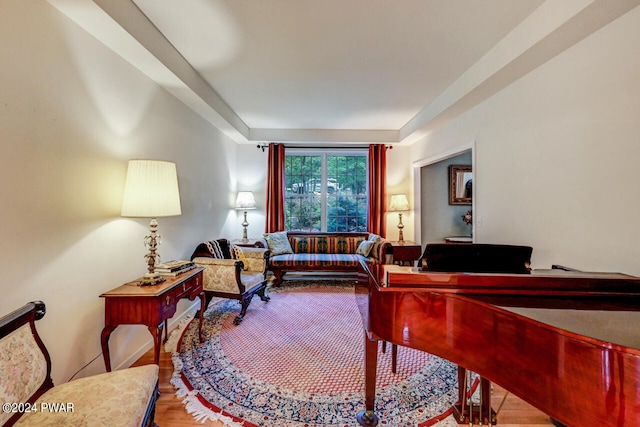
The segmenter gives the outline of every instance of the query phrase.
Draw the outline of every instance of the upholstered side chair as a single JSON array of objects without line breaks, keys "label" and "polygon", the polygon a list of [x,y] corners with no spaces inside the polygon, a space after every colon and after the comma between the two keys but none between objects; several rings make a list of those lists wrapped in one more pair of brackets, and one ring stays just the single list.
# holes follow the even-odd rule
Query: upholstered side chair
[{"label": "upholstered side chair", "polygon": [[231,246],[227,239],[217,239],[199,244],[190,258],[200,267],[204,267],[203,278],[203,288],[205,295],[207,308],[213,297],[235,299],[240,302],[241,310],[234,320],[234,324],[238,325],[243,319],[254,295],[258,295],[262,301],[268,302],[270,298],[266,295],[267,275],[267,263],[270,250],[262,248]]}]

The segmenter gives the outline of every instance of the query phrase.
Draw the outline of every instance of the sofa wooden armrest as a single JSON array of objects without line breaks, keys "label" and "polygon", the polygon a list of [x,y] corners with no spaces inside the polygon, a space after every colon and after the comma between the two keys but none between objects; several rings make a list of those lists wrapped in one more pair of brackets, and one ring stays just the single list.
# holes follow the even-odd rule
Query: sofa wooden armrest
[{"label": "sofa wooden armrest", "polygon": [[45,315],[46,310],[44,302],[36,301],[27,304],[0,319],[0,400],[4,408],[0,415],[0,424],[4,426],[60,426],[64,425],[83,426],[154,426],[155,405],[158,395],[158,365],[146,365],[78,379],[55,386],[51,378],[51,358],[35,327],[35,322]]}]

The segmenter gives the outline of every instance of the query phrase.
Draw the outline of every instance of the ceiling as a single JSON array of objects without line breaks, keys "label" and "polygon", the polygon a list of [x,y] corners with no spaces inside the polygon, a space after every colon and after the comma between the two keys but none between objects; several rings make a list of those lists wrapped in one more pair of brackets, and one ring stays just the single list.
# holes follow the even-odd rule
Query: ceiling
[{"label": "ceiling", "polygon": [[398,1],[376,0],[52,0],[49,2],[238,142],[275,141],[353,143],[412,143],[440,125],[474,106],[639,3],[620,0],[612,7],[610,0],[402,0]]}]

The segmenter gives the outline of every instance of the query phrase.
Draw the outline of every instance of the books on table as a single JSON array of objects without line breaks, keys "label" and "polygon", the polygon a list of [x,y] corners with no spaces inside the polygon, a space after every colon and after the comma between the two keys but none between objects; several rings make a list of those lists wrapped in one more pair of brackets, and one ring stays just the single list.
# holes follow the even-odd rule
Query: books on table
[{"label": "books on table", "polygon": [[191,261],[181,260],[172,260],[156,265],[154,271],[157,273],[164,276],[176,276],[180,274],[190,270],[196,267],[195,263]]}]

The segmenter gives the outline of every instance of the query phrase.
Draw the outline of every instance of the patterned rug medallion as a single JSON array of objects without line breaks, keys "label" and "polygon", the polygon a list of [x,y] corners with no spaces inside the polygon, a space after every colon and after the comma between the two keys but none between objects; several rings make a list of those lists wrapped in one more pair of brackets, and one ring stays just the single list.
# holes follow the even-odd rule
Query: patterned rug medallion
[{"label": "patterned rug medallion", "polygon": [[[176,368],[172,381],[190,412],[199,420],[220,420],[229,426],[327,427],[356,426],[355,414],[364,408],[364,333],[361,318],[356,305],[353,285],[338,282],[334,285],[318,284],[287,285],[270,291],[271,301],[266,304],[256,298],[252,303],[242,323],[236,327],[232,322],[240,307],[236,300],[221,300],[211,305],[205,314],[204,328],[205,342],[200,343],[197,337],[197,322],[190,322],[179,328],[168,345]],[[391,373],[391,351],[379,354],[377,383],[376,412],[382,426],[427,426],[447,417],[457,395],[457,366],[427,353],[399,347],[397,374]],[[456,425],[450,417],[436,425]]]}]

